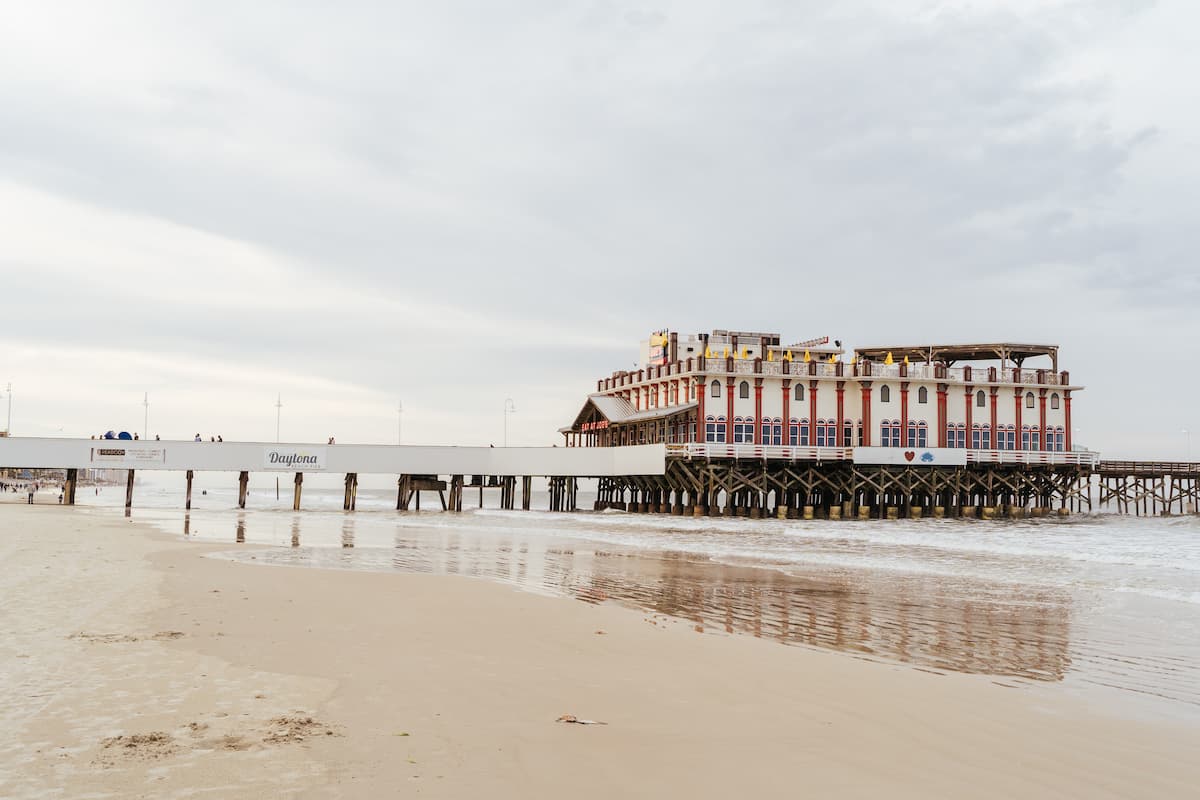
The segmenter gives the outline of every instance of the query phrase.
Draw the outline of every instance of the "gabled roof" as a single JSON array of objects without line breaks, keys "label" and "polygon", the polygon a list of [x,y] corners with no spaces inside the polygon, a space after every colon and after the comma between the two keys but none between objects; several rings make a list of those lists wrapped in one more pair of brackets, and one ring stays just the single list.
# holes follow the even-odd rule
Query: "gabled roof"
[{"label": "gabled roof", "polygon": [[611,424],[621,424],[639,422],[677,415],[696,408],[698,403],[692,402],[671,406],[638,411],[624,398],[597,393],[590,395],[571,426],[561,429],[562,432],[570,431],[578,428],[591,417],[600,416]]}]

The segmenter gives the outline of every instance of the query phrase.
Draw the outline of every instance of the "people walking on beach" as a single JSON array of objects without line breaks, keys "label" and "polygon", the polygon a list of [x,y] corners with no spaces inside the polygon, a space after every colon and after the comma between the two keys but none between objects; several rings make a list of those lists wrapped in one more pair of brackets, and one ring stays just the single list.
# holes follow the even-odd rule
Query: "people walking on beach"
[{"label": "people walking on beach", "polygon": [[218,435],[217,438],[217,442],[223,442],[223,439],[221,435]]},{"label": "people walking on beach", "polygon": [[202,438],[199,433],[196,433],[194,438],[194,442],[201,442]]},{"label": "people walking on beach", "polygon": [[331,445],[335,444],[335,438],[331,436],[328,440],[328,444]]},{"label": "people walking on beach", "polygon": [[27,504],[34,504],[34,499],[35,491],[32,485],[31,485],[28,490]]}]

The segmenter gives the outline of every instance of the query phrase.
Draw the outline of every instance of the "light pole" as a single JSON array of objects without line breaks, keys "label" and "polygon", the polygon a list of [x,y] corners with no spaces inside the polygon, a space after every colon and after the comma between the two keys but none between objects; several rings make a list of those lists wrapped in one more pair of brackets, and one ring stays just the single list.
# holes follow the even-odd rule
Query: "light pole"
[{"label": "light pole", "polygon": [[148,409],[149,405],[148,398],[148,391],[144,395],[143,407],[144,405],[144,417],[143,440],[148,439]]},{"label": "light pole", "polygon": [[515,413],[516,411],[514,401],[510,398],[506,398],[504,408],[504,431],[503,446],[507,447],[507,416],[511,413]]},{"label": "light pole", "polygon": [[12,386],[11,382],[8,382],[6,387],[7,403],[7,418],[5,432],[6,436],[11,436],[11,418],[12,396]]},{"label": "light pole", "polygon": [[[277,445],[280,441],[280,425],[282,404],[281,399],[281,394],[277,394],[277,402],[275,406],[277,410],[277,422],[276,439]],[[276,496],[277,502],[280,498],[280,480],[277,474],[276,481]]]},{"label": "light pole", "polygon": [[398,402],[397,410],[398,412],[398,446],[402,444],[402,418],[404,410],[402,400]]}]

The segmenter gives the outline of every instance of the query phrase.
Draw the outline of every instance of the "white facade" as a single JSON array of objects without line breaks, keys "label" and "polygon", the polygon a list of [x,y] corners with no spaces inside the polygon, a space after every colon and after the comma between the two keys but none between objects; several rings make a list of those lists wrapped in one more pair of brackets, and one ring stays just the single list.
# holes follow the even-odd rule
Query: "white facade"
[{"label": "white facade", "polygon": [[[569,444],[594,445],[635,444],[652,441],[826,447],[884,446],[1067,452],[1071,450],[1071,400],[1080,386],[1071,385],[1068,372],[1057,370],[1057,346],[1000,344],[901,348],[905,360],[858,358],[845,361],[841,342],[827,337],[785,345],[778,334],[719,331],[687,337],[660,331],[643,343],[642,352],[658,354],[639,370],[618,372],[597,382],[597,394],[625,399],[636,414],[636,424],[623,425],[621,420],[605,420],[603,430],[564,429]],[[1050,361],[1039,368],[1027,368],[1026,361]],[[910,362],[909,353],[927,360]],[[863,351],[877,356],[882,348]]]}]

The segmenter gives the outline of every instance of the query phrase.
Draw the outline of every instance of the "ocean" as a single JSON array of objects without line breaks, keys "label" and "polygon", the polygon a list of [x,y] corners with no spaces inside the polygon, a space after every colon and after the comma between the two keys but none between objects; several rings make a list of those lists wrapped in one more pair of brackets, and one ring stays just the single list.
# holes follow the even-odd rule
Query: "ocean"
[{"label": "ocean", "polygon": [[[845,521],[758,520],[599,512],[500,511],[498,489],[485,490],[484,508],[475,508],[479,490],[465,490],[463,514],[442,513],[436,497],[426,494],[422,512],[396,512],[394,483],[361,483],[355,513],[342,511],[342,488],[335,476],[306,476],[302,512],[292,512],[290,475],[282,477],[278,500],[271,476],[255,476],[246,510],[236,508],[236,475],[198,474],[190,513],[184,511],[182,475],[143,473],[135,490],[133,516],[169,534],[201,542],[230,544],[218,556],[259,564],[458,575],[501,582],[524,590],[596,603],[611,602],[685,622],[702,634],[754,636],[787,645],[838,650],[859,657],[932,671],[986,674],[1003,685],[1034,690],[1054,685],[1132,714],[1200,719],[1200,516],[1129,518],[1110,514],[1010,521],[955,520]],[[124,487],[81,488],[77,502],[95,513],[122,513]],[[546,494],[535,491],[533,508],[547,508]],[[581,490],[580,506],[590,508],[591,496]]]}]

